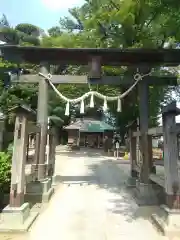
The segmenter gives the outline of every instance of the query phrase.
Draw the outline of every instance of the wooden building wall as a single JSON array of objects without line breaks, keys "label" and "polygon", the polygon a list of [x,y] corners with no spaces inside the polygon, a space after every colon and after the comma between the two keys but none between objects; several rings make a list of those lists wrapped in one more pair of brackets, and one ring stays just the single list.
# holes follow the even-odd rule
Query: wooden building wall
[{"label": "wooden building wall", "polygon": [[68,130],[68,144],[72,144],[77,143],[77,140],[79,135],[79,131],[77,130]]}]

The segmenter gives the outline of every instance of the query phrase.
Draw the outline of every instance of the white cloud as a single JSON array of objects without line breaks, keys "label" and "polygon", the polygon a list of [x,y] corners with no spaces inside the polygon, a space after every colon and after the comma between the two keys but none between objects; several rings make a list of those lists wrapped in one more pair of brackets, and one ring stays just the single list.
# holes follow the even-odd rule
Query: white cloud
[{"label": "white cloud", "polygon": [[41,0],[42,4],[47,8],[52,11],[52,10],[54,11],[65,10],[69,8],[76,7],[74,6],[79,6],[83,4],[84,0]]}]

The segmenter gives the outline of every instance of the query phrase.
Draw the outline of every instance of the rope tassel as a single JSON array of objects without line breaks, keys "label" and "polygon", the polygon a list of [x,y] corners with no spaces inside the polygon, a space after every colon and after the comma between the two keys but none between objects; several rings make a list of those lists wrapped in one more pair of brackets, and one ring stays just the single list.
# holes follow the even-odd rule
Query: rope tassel
[{"label": "rope tassel", "polygon": [[[134,79],[135,81],[133,85],[128,88],[125,92],[120,95],[112,97],[113,96],[106,96],[96,91],[90,91],[86,93],[82,96],[74,99],[70,99],[64,96],[54,85],[51,80],[52,79],[52,75],[50,74],[47,75],[40,72],[39,71],[39,76],[40,76],[47,80],[49,84],[54,91],[63,101],[67,103],[66,106],[65,115],[68,116],[70,115],[70,103],[77,103],[81,102],[81,108],[80,112],[83,113],[84,113],[84,100],[89,97],[91,97],[90,103],[90,107],[93,108],[94,106],[94,96],[95,96],[100,99],[104,100],[104,102],[103,111],[105,112],[108,110],[107,101],[118,101],[117,104],[117,112],[121,112],[122,111],[121,100],[122,99],[128,95],[136,86],[144,77],[149,75],[152,73],[150,72],[144,75],[142,75],[138,73],[134,75]],[[83,98],[83,103],[82,101]]]},{"label": "rope tassel", "polygon": [[107,102],[107,98],[104,98],[104,103],[103,110],[105,113],[108,109]]},{"label": "rope tassel", "polygon": [[84,100],[81,101],[80,110],[80,114],[84,114]]},{"label": "rope tassel", "polygon": [[65,116],[69,116],[70,109],[70,105],[69,101],[66,103]]},{"label": "rope tassel", "polygon": [[117,112],[122,112],[122,105],[121,100],[122,99],[118,98],[117,105]]},{"label": "rope tassel", "polygon": [[90,108],[94,108],[94,94],[92,92],[90,102]]}]

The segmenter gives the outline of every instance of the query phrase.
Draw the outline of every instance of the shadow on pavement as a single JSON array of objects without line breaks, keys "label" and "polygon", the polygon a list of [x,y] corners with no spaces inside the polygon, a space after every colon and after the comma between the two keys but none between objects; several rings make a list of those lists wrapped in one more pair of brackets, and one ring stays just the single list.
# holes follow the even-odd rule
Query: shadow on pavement
[{"label": "shadow on pavement", "polygon": [[[133,221],[138,218],[150,219],[151,215],[157,211],[157,206],[150,207],[146,206],[141,207],[137,205],[136,201],[133,197],[132,190],[126,187],[126,184],[130,175],[130,165],[126,162],[121,161],[117,161],[106,159],[108,160],[99,161],[93,164],[87,165],[90,174],[85,176],[59,176],[61,175],[56,176],[56,182],[60,182],[73,184],[77,184],[81,182],[85,182],[88,184],[97,184],[98,188],[103,189],[109,192],[108,207],[108,211],[123,216],[124,219],[129,222]],[[86,155],[91,156],[91,152]],[[100,154],[94,154],[96,156]]]},{"label": "shadow on pavement", "polygon": [[105,189],[111,193],[113,197],[109,199],[109,205],[111,206],[109,209],[112,213],[119,214],[123,216],[126,221],[130,222],[134,220],[134,219],[141,218],[148,220],[150,220],[152,214],[156,212],[158,207],[159,206],[145,206],[141,207],[137,205],[136,200],[134,199],[132,190],[128,188],[126,184],[130,175],[130,165],[128,165],[126,161],[125,163],[121,162],[117,163],[116,161],[111,161],[111,162],[107,160],[108,161],[103,161],[101,162],[97,165],[93,165],[89,166],[94,176],[97,176],[99,180],[98,184],[100,188]]}]

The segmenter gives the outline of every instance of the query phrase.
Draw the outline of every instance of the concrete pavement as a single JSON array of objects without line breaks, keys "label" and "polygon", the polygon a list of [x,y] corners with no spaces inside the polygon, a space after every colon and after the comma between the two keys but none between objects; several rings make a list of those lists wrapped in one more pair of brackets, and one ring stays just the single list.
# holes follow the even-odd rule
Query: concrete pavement
[{"label": "concrete pavement", "polygon": [[[128,191],[125,187],[125,182],[127,181],[129,170],[129,164],[118,164],[114,161],[108,161],[107,157],[103,157],[98,153],[81,151],[73,154],[58,154],[56,158],[56,180],[59,184],[56,193],[48,205],[45,211],[40,215],[28,234],[22,238],[24,240],[47,240],[51,239],[72,240],[114,240],[118,239],[125,240],[140,240],[146,238],[146,240],[154,240],[167,239],[160,235],[152,225],[149,220],[151,214],[157,210],[153,207],[138,207]],[[21,240],[18,236],[17,240]],[[13,238],[6,238],[9,240]]]},{"label": "concrete pavement", "polygon": [[151,212],[156,210],[152,208],[139,208],[131,196],[125,188],[124,182],[127,180],[128,165],[117,165],[116,163],[110,162],[105,158],[92,152],[86,153],[79,152],[73,157],[64,156],[58,155],[56,161],[56,167],[57,181],[62,181],[60,186],[45,212],[39,218],[31,230],[29,237],[32,240],[60,239],[65,240],[113,240],[120,239],[124,240],[133,239],[154,239],[165,239],[154,228],[148,219]]}]

